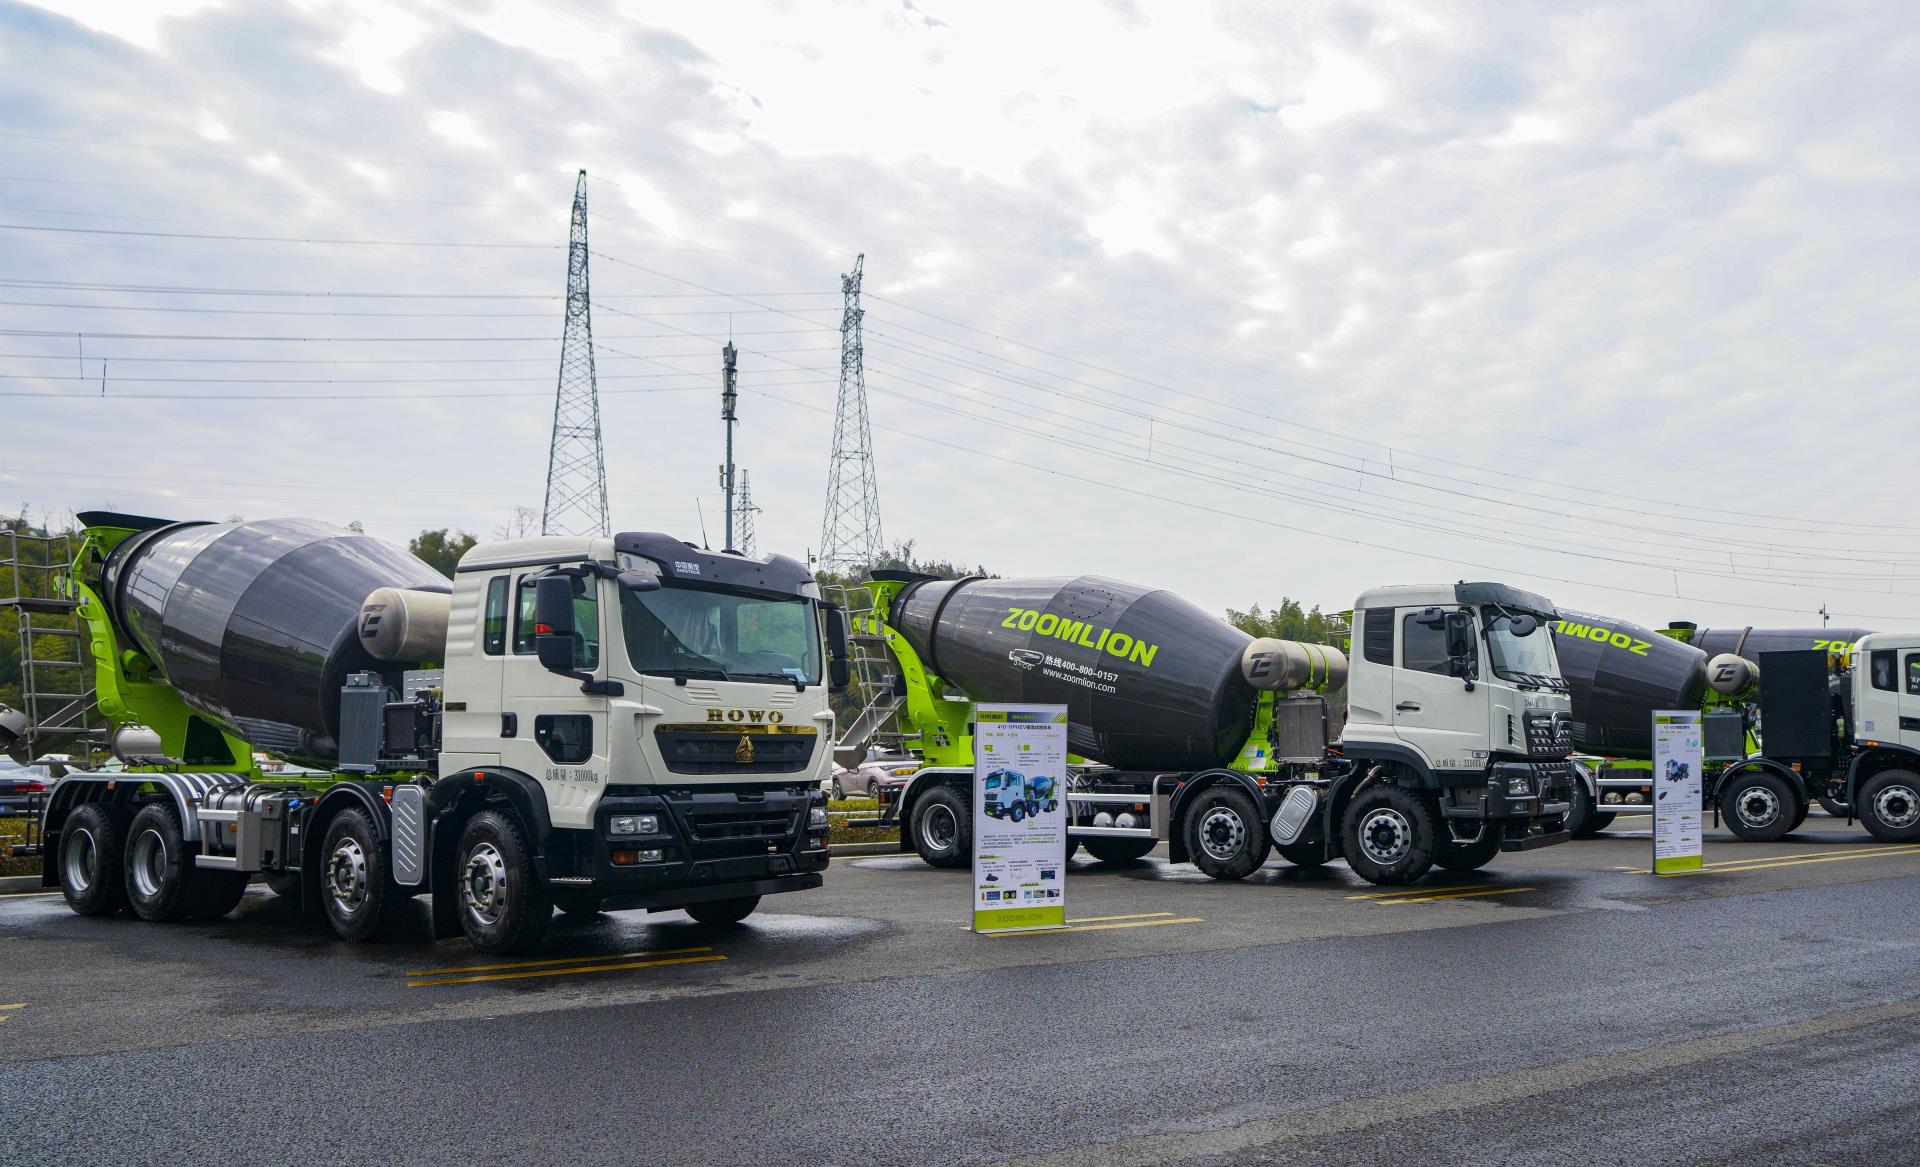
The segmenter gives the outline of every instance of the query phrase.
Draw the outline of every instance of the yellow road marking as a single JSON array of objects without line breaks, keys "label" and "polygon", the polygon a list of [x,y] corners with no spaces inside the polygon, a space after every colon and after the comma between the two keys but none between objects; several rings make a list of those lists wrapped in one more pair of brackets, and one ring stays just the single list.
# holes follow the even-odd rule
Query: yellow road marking
[{"label": "yellow road marking", "polygon": [[1659,874],[1663,878],[1709,874],[1729,874],[1793,866],[1851,860],[1892,858],[1904,855],[1920,855],[1920,847],[1902,847],[1889,849],[1862,850],[1857,852],[1804,858],[1780,857],[1753,860],[1739,865],[1664,873]]},{"label": "yellow road marking", "polygon": [[430,987],[570,975],[724,961],[727,957],[721,954],[709,954],[648,961],[630,961],[593,965],[540,969],[526,971],[408,981],[408,987]]},{"label": "yellow road marking", "polygon": [[1425,895],[1441,892],[1474,890],[1485,886],[1484,884],[1458,885],[1444,887],[1420,886],[1346,896],[1350,900],[1377,900],[1412,895]]},{"label": "yellow road marking", "polygon": [[605,953],[587,956],[515,962],[409,971],[404,974],[407,978],[437,977],[454,974],[488,972],[569,964],[582,964],[660,956],[672,956],[713,951],[709,945],[661,950],[647,950],[625,953]]},{"label": "yellow road marking", "polygon": [[1126,929],[1163,925],[1186,924],[1204,922],[1202,917],[1187,917],[1183,918],[1167,918],[1141,919],[1128,922],[1080,924],[1070,924],[1062,928],[1036,929],[1016,931],[990,932],[984,934],[991,936],[1014,936],[1051,935],[1063,932]]},{"label": "yellow road marking", "polygon": [[[1804,862],[1828,857],[1843,858],[1864,857],[1920,851],[1920,847],[1908,845],[1886,845],[1880,846],[1791,853],[1780,855],[1761,855],[1704,863],[1701,870],[1713,870],[1731,868],[1741,868],[1764,863]],[[1646,873],[1649,869],[1643,865],[1623,865],[1615,867],[1617,871]]]},{"label": "yellow road marking", "polygon": [[55,896],[63,894],[55,889],[54,891],[0,893],[0,898],[15,898],[38,897]]},{"label": "yellow road marking", "polygon": [[1505,887],[1412,897],[1407,897],[1378,901],[1382,905],[1391,905],[1493,896],[1535,891],[1537,887]]},{"label": "yellow road marking", "polygon": [[14,1003],[12,1004],[0,1004],[0,1011],[6,1011],[19,1010],[26,1007],[26,1003]]},{"label": "yellow road marking", "polygon": [[1100,922],[1148,919],[1159,917],[1170,917],[1175,914],[1170,911],[1159,912],[1080,918],[1070,922],[1070,926]]}]

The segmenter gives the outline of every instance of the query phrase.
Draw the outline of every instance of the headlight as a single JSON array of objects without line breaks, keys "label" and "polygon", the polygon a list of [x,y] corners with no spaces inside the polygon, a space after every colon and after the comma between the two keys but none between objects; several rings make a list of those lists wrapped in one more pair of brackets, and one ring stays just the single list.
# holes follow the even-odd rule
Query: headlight
[{"label": "headlight", "polygon": [[610,819],[609,833],[616,836],[650,834],[659,833],[659,817],[655,815],[640,815],[638,816],[616,816]]},{"label": "headlight", "polygon": [[1519,797],[1531,796],[1532,792],[1529,776],[1524,773],[1510,773],[1506,780],[1507,792],[1510,796]]},{"label": "headlight", "polygon": [[828,813],[825,808],[816,806],[810,809],[808,826],[813,830],[827,830],[829,823]]}]

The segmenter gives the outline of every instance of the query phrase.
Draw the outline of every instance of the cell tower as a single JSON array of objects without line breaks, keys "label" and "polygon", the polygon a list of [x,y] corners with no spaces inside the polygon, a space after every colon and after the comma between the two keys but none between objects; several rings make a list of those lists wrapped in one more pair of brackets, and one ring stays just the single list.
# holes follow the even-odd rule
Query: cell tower
[{"label": "cell tower", "polygon": [[733,512],[734,518],[735,548],[750,558],[756,554],[755,516],[761,509],[751,501],[749,473],[743,468],[738,471],[738,488]]},{"label": "cell tower", "polygon": [[603,535],[610,534],[603,447],[592,338],[589,288],[586,171],[580,170],[572,207],[564,330],[552,430],[549,467],[541,530],[542,535]]},{"label": "cell tower", "polygon": [[884,551],[863,368],[861,289],[864,254],[859,254],[851,273],[843,275],[842,357],[828,489],[818,567],[823,571],[853,573],[876,562]]}]

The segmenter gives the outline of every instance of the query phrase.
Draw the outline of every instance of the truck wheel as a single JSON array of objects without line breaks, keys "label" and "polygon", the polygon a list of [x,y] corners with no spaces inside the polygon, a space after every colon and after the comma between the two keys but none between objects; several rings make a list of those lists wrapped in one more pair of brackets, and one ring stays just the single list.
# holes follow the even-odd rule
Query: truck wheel
[{"label": "truck wheel", "polygon": [[1490,824],[1479,839],[1472,843],[1457,843],[1449,837],[1442,840],[1434,856],[1434,863],[1447,870],[1457,872],[1467,872],[1481,869],[1499,853],[1500,836]]},{"label": "truck wheel", "polygon": [[1721,795],[1721,813],[1733,833],[1742,840],[1763,842],[1777,840],[1791,829],[1798,795],[1784,779],[1767,771],[1749,771],[1736,776]]},{"label": "truck wheel", "polygon": [[269,887],[276,896],[293,900],[297,903],[301,897],[301,873],[296,871],[274,871],[266,874],[266,881]]},{"label": "truck wheel", "polygon": [[1796,831],[1803,825],[1810,813],[1811,805],[1806,799],[1796,798],[1794,813],[1788,828],[1788,834]]},{"label": "truck wheel", "polygon": [[320,897],[325,915],[338,936],[350,942],[368,941],[379,935],[401,899],[389,878],[387,853],[381,848],[374,826],[363,811],[352,809],[341,812],[330,822],[321,848]]},{"label": "truck wheel", "polygon": [[1911,771],[1894,769],[1879,772],[1859,787],[1856,811],[1864,827],[1876,839],[1889,842],[1910,842],[1920,840],[1920,776]]},{"label": "truck wheel", "polygon": [[1242,880],[1261,866],[1269,853],[1270,843],[1262,817],[1253,801],[1244,791],[1228,786],[1216,786],[1201,793],[1185,817],[1186,843],[1195,864],[1208,877],[1224,880]]},{"label": "truck wheel", "polygon": [[752,913],[762,898],[756,895],[704,902],[687,905],[684,910],[697,922],[706,925],[728,925],[738,923]]},{"label": "truck wheel", "polygon": [[913,813],[913,835],[917,852],[926,863],[937,868],[957,868],[969,864],[971,849],[971,825],[969,812],[960,795],[949,787],[930,791],[916,802]]},{"label": "truck wheel", "polygon": [[1365,880],[1377,884],[1407,884],[1425,875],[1432,865],[1436,839],[1432,815],[1420,797],[1395,785],[1378,785],[1361,793],[1349,806],[1343,819],[1343,850],[1350,867]]},{"label": "truck wheel", "polygon": [[831,779],[831,798],[834,800],[845,800],[846,796],[842,781],[838,776]]},{"label": "truck wheel", "polygon": [[125,886],[130,906],[141,919],[151,922],[169,922],[184,919],[196,906],[189,879],[188,855],[178,814],[170,803],[149,803],[136,813],[128,830],[125,864],[126,870]]},{"label": "truck wheel", "polygon": [[1315,868],[1323,866],[1328,861],[1324,853],[1325,848],[1320,840],[1300,840],[1290,844],[1274,844],[1274,848],[1286,861],[1295,866],[1305,868]]},{"label": "truck wheel", "polygon": [[245,896],[250,877],[244,873],[194,868],[189,877],[194,904],[190,912],[190,919],[215,919],[224,917],[236,909]]},{"label": "truck wheel", "polygon": [[475,815],[466,825],[457,853],[462,926],[475,950],[491,954],[515,954],[529,951],[540,943],[551,924],[553,908],[548,890],[536,877],[529,847],[517,821],[499,811],[487,810]]},{"label": "truck wheel", "polygon": [[1851,807],[1844,799],[1831,797],[1826,795],[1819,795],[1817,801],[1825,813],[1836,818],[1845,818],[1851,815]]},{"label": "truck wheel", "polygon": [[116,913],[127,905],[124,860],[127,826],[126,812],[109,804],[95,802],[80,806],[67,817],[61,831],[58,866],[61,890],[71,910],[82,916],[102,916]]},{"label": "truck wheel", "polygon": [[1158,843],[1152,837],[1138,838],[1107,836],[1088,836],[1083,839],[1084,846],[1092,858],[1104,863],[1123,864],[1135,862],[1150,853]]},{"label": "truck wheel", "polygon": [[1615,813],[1599,811],[1592,795],[1588,790],[1584,779],[1577,774],[1573,777],[1571,795],[1572,809],[1567,816],[1563,826],[1576,838],[1592,838],[1613,821]]}]

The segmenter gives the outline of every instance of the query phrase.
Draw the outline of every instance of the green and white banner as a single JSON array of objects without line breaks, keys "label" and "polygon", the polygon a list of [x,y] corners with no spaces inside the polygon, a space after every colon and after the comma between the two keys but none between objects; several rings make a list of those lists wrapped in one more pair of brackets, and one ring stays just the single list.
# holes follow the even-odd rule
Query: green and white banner
[{"label": "green and white banner", "polygon": [[975,765],[973,816],[973,928],[977,933],[1061,927],[1065,921],[1067,708],[1062,705],[993,705],[976,706],[974,731]]},{"label": "green and white banner", "polygon": [[1703,814],[1702,773],[1704,754],[1700,711],[1654,711],[1653,716],[1653,870],[1657,875],[1699,870],[1703,867],[1702,818]]}]

